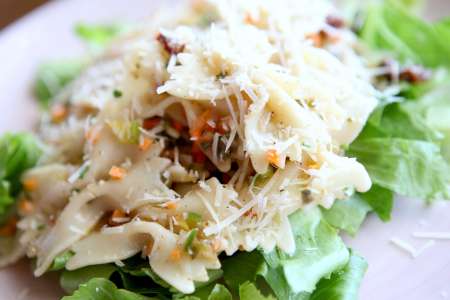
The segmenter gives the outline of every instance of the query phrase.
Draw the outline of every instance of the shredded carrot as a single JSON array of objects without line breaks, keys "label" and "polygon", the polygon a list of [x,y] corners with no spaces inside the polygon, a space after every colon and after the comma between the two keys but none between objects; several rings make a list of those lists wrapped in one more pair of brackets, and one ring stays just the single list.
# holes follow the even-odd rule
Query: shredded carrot
[{"label": "shredded carrot", "polygon": [[279,167],[280,163],[280,159],[279,155],[277,151],[273,149],[269,150],[268,150],[266,154],[267,160],[273,165]]},{"label": "shredded carrot", "polygon": [[247,13],[245,16],[244,22],[247,24],[254,25],[258,24],[257,23],[257,20],[256,20],[252,17],[250,13]]},{"label": "shredded carrot", "polygon": [[38,182],[37,180],[33,178],[28,178],[30,179],[25,179],[22,183],[25,190],[29,192],[36,190],[38,186]]},{"label": "shredded carrot", "polygon": [[181,250],[177,247],[175,248],[171,251],[171,252],[169,256],[169,259],[174,262],[177,262],[181,260],[181,256],[182,254]]},{"label": "shredded carrot", "polygon": [[68,111],[65,105],[58,103],[59,104],[55,104],[51,109],[51,118],[53,123],[59,123],[65,120],[68,114]]},{"label": "shredded carrot", "polygon": [[153,118],[148,118],[143,121],[143,128],[147,130],[150,130],[154,128],[160,124],[162,120],[162,118],[160,117],[151,117]]},{"label": "shredded carrot", "polygon": [[166,203],[166,207],[169,209],[174,210],[172,209],[176,209],[177,205],[175,202],[171,201],[170,201]]},{"label": "shredded carrot", "polygon": [[252,218],[258,215],[257,214],[256,212],[255,212],[251,209],[247,211],[244,213],[244,215]]},{"label": "shredded carrot", "polygon": [[151,239],[145,244],[143,254],[144,252],[145,256],[150,256],[152,252],[154,244],[154,243],[153,239]]},{"label": "shredded carrot", "polygon": [[100,136],[100,132],[94,127],[92,128],[90,128],[85,134],[85,136],[86,140],[93,144],[97,143],[98,140]]},{"label": "shredded carrot", "polygon": [[23,200],[19,201],[18,206],[19,213],[22,215],[27,215],[31,214],[34,210],[34,206],[32,202],[26,199],[21,199]]},{"label": "shredded carrot", "polygon": [[315,33],[307,35],[307,39],[313,40],[312,41],[314,46],[317,47],[323,47],[324,43],[324,41],[323,36],[319,33]]},{"label": "shredded carrot", "polygon": [[109,172],[110,177],[115,180],[120,180],[124,178],[126,176],[127,172],[125,169],[115,166],[112,166]]},{"label": "shredded carrot", "polygon": [[9,219],[5,225],[0,228],[0,237],[9,237],[14,236],[17,230],[17,221],[18,221],[16,217],[13,217]]},{"label": "shredded carrot", "polygon": [[222,119],[218,124],[215,131],[222,135],[225,134],[230,131],[230,130],[225,120]]},{"label": "shredded carrot", "polygon": [[143,138],[140,143],[139,145],[139,149],[142,151],[146,151],[150,148],[153,143],[153,140],[148,138]]},{"label": "shredded carrot", "polygon": [[201,114],[194,124],[193,128],[192,128],[190,133],[193,140],[199,140],[207,124],[208,120],[210,120],[212,116],[212,111],[211,109],[207,109]]}]

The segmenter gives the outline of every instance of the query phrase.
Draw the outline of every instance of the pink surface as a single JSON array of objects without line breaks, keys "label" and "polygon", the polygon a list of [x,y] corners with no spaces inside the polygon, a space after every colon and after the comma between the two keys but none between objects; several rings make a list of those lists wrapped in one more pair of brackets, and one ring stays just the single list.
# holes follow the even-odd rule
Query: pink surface
[{"label": "pink surface", "polygon": [[[37,65],[41,62],[50,59],[72,57],[83,53],[83,47],[72,34],[73,25],[79,21],[94,22],[117,20],[138,20],[152,14],[157,4],[164,1],[148,0],[61,0],[50,3],[19,21],[0,33],[0,109],[2,113],[0,120],[0,131],[30,129],[37,117],[37,108],[32,99],[30,88]],[[450,298],[450,241],[437,241],[434,246],[424,251],[418,258],[414,259],[388,242],[393,236],[407,241],[418,249],[428,241],[412,238],[411,233],[415,231],[450,231],[450,205],[446,203],[437,203],[431,207],[425,207],[422,202],[404,199],[399,199],[394,210],[393,221],[385,224],[379,221],[375,216],[371,216],[355,239],[346,238],[350,245],[369,260],[369,269],[362,286],[360,299],[369,300],[385,300],[404,299],[413,300]],[[55,300],[61,296],[56,274],[33,280],[28,262],[22,262],[17,265],[0,271],[0,300]],[[450,14],[450,0],[434,1],[441,8],[433,10],[441,16]]]}]

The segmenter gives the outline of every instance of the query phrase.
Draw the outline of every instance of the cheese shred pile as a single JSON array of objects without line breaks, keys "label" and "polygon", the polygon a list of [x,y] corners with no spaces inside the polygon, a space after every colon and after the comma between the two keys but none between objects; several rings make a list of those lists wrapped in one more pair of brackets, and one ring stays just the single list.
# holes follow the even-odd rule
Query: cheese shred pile
[{"label": "cheese shred pile", "polygon": [[70,270],[92,265],[116,262],[141,254],[159,277],[183,293],[194,292],[194,281],[208,281],[208,270],[220,268],[219,254],[260,249],[271,251],[276,247],[289,254],[296,251],[288,216],[295,211],[318,205],[329,208],[335,200],[344,199],[354,191],[365,192],[371,187],[371,181],[364,167],[353,158],[345,157],[343,149],[356,138],[377,103],[369,72],[358,54],[356,37],[340,20],[334,8],[328,1],[286,0],[244,1],[200,0],[180,9],[181,13],[155,19],[120,37],[75,80],[58,95],[53,108],[42,122],[40,136],[49,149],[46,158],[23,177],[26,194],[34,209],[19,221],[20,241],[28,256],[36,258],[35,276],[46,272],[56,257],[67,251],[74,253],[65,266]]}]

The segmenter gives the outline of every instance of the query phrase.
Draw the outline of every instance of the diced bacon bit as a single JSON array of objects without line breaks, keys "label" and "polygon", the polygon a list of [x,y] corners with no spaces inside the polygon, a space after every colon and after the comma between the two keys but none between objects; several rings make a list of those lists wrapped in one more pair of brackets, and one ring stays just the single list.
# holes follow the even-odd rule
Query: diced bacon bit
[{"label": "diced bacon bit", "polygon": [[181,260],[182,252],[177,246],[176,248],[175,248],[170,252],[169,259],[173,262],[177,262]]},{"label": "diced bacon bit", "polygon": [[177,206],[176,202],[172,201],[170,201],[166,203],[166,208],[171,209],[169,210],[173,210],[177,208]]},{"label": "diced bacon bit", "polygon": [[151,255],[154,245],[154,243],[153,239],[151,239],[145,244],[143,252],[146,257],[147,255],[147,257]]},{"label": "diced bacon bit", "polygon": [[162,120],[162,118],[160,117],[151,117],[153,118],[148,118],[143,121],[143,128],[147,130],[150,130],[154,128],[160,124]]},{"label": "diced bacon bit", "polygon": [[86,140],[92,144],[96,144],[98,141],[100,136],[100,132],[97,127],[93,127],[86,131],[85,136]]},{"label": "diced bacon bit", "polygon": [[331,26],[337,28],[341,28],[345,26],[345,23],[343,19],[339,17],[332,15],[330,15],[326,17],[326,23]]},{"label": "diced bacon bit", "polygon": [[57,218],[55,214],[50,214],[48,218],[48,224],[52,226],[56,224],[56,220]]},{"label": "diced bacon bit", "polygon": [[420,66],[411,66],[405,68],[400,72],[399,76],[400,80],[405,81],[406,81],[413,84],[417,84],[421,83],[430,79],[431,75],[431,73]]},{"label": "diced bacon bit", "polygon": [[158,33],[156,40],[160,42],[164,49],[166,51],[170,54],[178,54],[184,51],[185,47],[185,45],[183,44],[179,44],[174,42],[165,36],[161,33]]},{"label": "diced bacon bit", "polygon": [[230,131],[230,127],[228,126],[227,119],[221,119],[218,123],[215,129],[216,129],[215,131],[222,135],[223,135],[229,132]]},{"label": "diced bacon bit", "polygon": [[221,183],[223,184],[227,184],[231,179],[231,176],[227,173],[222,173],[222,178],[220,179],[222,179]]},{"label": "diced bacon bit", "polygon": [[256,217],[257,215],[256,211],[255,213],[252,209],[249,210],[244,213],[244,217],[245,216],[252,218]]},{"label": "diced bacon bit", "polygon": [[150,148],[153,143],[153,140],[148,138],[142,138],[141,142],[140,140],[139,149],[142,151],[146,151]]},{"label": "diced bacon bit", "polygon": [[34,206],[32,202],[30,200],[26,199],[23,199],[19,201],[18,206],[19,213],[23,216],[30,215],[34,210]]},{"label": "diced bacon bit", "polygon": [[9,237],[14,236],[17,230],[17,221],[18,221],[16,217],[11,217],[7,222],[7,223],[0,228],[0,237]]},{"label": "diced bacon bit", "polygon": [[22,182],[23,186],[26,191],[31,192],[37,189],[38,185],[38,181],[37,180],[33,178],[28,178],[30,179],[26,179]]},{"label": "diced bacon bit", "polygon": [[212,242],[212,250],[215,252],[219,252],[222,246],[222,244],[220,240],[218,239],[214,239]]},{"label": "diced bacon bit", "polygon": [[166,149],[161,153],[161,157],[167,158],[173,161],[175,157],[175,152],[173,148],[171,149]]},{"label": "diced bacon bit", "polygon": [[192,146],[192,154],[193,160],[195,163],[202,164],[206,162],[207,158],[205,154],[202,151],[199,145],[195,142]]},{"label": "diced bacon bit", "polygon": [[111,215],[108,221],[108,225],[111,226],[118,226],[126,223],[130,221],[130,219],[129,215],[122,210],[120,209],[115,209]]},{"label": "diced bacon bit", "polygon": [[112,166],[109,172],[110,177],[114,180],[120,180],[124,178],[126,176],[127,172],[124,168],[116,167],[118,166]]},{"label": "diced bacon bit", "polygon": [[60,123],[65,120],[68,114],[68,112],[67,108],[64,104],[58,103],[54,105],[53,105],[51,109],[51,119],[53,123]]},{"label": "diced bacon bit", "polygon": [[178,133],[181,133],[186,127],[186,126],[179,122],[175,120],[172,120],[171,125]]},{"label": "diced bacon bit", "polygon": [[277,151],[273,149],[269,150],[268,150],[266,154],[267,159],[269,162],[271,164],[277,167],[279,167],[280,163],[280,159],[279,155]]}]

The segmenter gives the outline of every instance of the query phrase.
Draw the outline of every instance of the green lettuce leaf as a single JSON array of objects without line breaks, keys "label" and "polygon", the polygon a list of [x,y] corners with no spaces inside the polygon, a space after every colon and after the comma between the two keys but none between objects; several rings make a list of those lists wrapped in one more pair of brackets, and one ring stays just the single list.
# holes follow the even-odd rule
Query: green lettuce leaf
[{"label": "green lettuce leaf", "polygon": [[446,29],[442,25],[437,30],[437,25],[428,23],[416,16],[410,13],[405,7],[394,0],[386,0],[372,3],[367,11],[366,20],[364,25],[360,33],[361,38],[370,46],[376,49],[382,49],[392,51],[398,58],[404,62],[411,62],[420,64],[429,67],[438,67],[445,66],[450,67],[450,45],[447,39],[443,38],[441,31]]},{"label": "green lettuce leaf", "polygon": [[[338,235],[336,230],[323,220],[319,208],[306,211],[300,211],[295,213],[290,216],[290,220],[295,238],[296,250],[293,255],[289,255],[277,249],[273,252],[264,254],[265,259],[268,265],[272,269],[281,269],[286,281],[293,293],[298,294],[304,292],[310,293],[314,291],[315,287],[319,280],[330,275],[331,273],[345,265],[348,261],[349,253],[341,239]],[[272,281],[268,280],[268,284],[274,289]]]},{"label": "green lettuce leaf", "polygon": [[14,202],[14,199],[11,197],[10,192],[10,185],[8,181],[0,181],[0,224],[1,224],[6,220],[4,220],[9,210],[8,208],[10,208]]},{"label": "green lettuce leaf", "polygon": [[157,298],[151,298],[147,297],[122,289],[118,289],[116,285],[110,281],[106,279],[102,278],[94,278],[88,282],[81,285],[78,290],[74,292],[72,296],[67,296],[62,298],[62,300],[157,300]]},{"label": "green lettuce leaf", "polygon": [[127,29],[125,25],[121,24],[78,24],[75,29],[76,34],[84,41],[94,50],[100,50],[107,46],[110,42]]},{"label": "green lettuce leaf", "polygon": [[262,294],[253,283],[249,282],[245,282],[244,284],[240,285],[239,290],[239,294],[240,300],[275,300],[275,298],[271,296],[263,296]]},{"label": "green lettuce leaf", "polygon": [[372,210],[371,206],[367,202],[363,200],[359,194],[355,194],[348,199],[344,200],[337,200],[334,204],[330,209],[326,209],[322,208],[322,213],[324,218],[329,224],[338,229],[346,231],[349,234],[353,236],[357,233],[362,223],[365,219],[368,212]]},{"label": "green lettuce leaf", "polygon": [[375,184],[395,192],[401,195],[420,198],[429,200],[450,198],[449,184],[450,180],[450,168],[441,154],[439,146],[430,142],[397,138],[365,138],[367,139],[357,140],[349,147],[347,154],[358,159],[366,168],[369,173],[372,180]]},{"label": "green lettuce leaf", "polygon": [[109,279],[116,270],[115,265],[105,264],[101,265],[90,266],[75,270],[71,271],[64,271],[61,275],[60,280],[60,284],[64,291],[71,293],[78,289],[82,285],[88,283],[91,279],[96,278],[100,278]]},{"label": "green lettuce leaf", "polygon": [[361,257],[351,252],[350,258],[347,264],[343,269],[332,274],[332,276],[328,279],[322,279],[317,286],[317,288],[311,296],[309,300],[358,300],[358,292],[363,276],[367,269],[367,262]]},{"label": "green lettuce leaf", "polygon": [[434,88],[424,95],[417,101],[409,101],[403,104],[403,110],[411,116],[413,123],[423,124],[441,135],[442,139],[441,138],[442,153],[447,160],[450,161],[450,151],[448,147],[450,139],[450,79],[446,79],[434,85]]},{"label": "green lettuce leaf", "polygon": [[0,178],[4,180],[8,180],[11,184],[13,192],[20,182],[20,178],[24,171],[34,166],[37,162],[42,152],[35,138],[32,134],[24,133],[13,134],[7,133],[0,138]]},{"label": "green lettuce leaf", "polygon": [[220,284],[216,284],[212,290],[208,298],[208,300],[232,300],[232,296],[228,289],[224,286]]},{"label": "green lettuce leaf", "polygon": [[44,108],[48,107],[51,102],[58,93],[68,84],[77,77],[85,66],[85,62],[82,60],[60,60],[45,63],[40,66],[37,72],[34,88],[35,95],[39,102]]},{"label": "green lettuce leaf", "polygon": [[223,275],[225,283],[230,289],[233,293],[238,294],[240,285],[248,281],[252,282],[256,281],[257,277],[263,269],[265,263],[264,258],[259,251],[255,251],[251,252],[239,252],[230,257],[225,258],[222,262]]},{"label": "green lettuce leaf", "polygon": [[391,213],[393,208],[394,198],[394,193],[390,190],[382,187],[374,183],[371,188],[368,192],[362,194],[358,194],[359,197],[365,201],[378,216],[381,220],[386,222],[391,219]]},{"label": "green lettuce leaf", "polygon": [[21,184],[20,180],[23,173],[28,169],[35,166],[42,152],[42,151],[36,139],[30,134],[23,133],[15,134],[6,133],[0,139],[0,223],[2,223],[14,204],[14,197],[21,191]]}]

